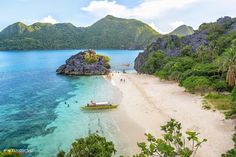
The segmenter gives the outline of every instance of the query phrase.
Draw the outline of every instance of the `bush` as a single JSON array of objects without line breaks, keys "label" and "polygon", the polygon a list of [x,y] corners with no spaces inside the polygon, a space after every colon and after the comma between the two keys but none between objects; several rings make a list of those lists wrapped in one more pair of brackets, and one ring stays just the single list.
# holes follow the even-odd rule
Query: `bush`
[{"label": "bush", "polygon": [[[141,153],[137,155],[133,156],[136,157],[151,157],[155,156],[164,157],[193,157],[195,156],[198,149],[203,143],[207,141],[206,139],[200,140],[198,137],[199,133],[188,131],[187,131],[184,136],[181,131],[181,123],[180,123],[173,119],[171,119],[166,125],[162,126],[161,125],[161,130],[164,131],[163,138],[155,138],[153,135],[149,134],[145,134],[147,138],[148,143],[138,143],[138,145],[141,149]],[[189,148],[186,143],[187,140],[190,144]]]},{"label": "bush", "polygon": [[232,102],[236,102],[236,86],[235,86],[232,91],[231,96],[231,98]]},{"label": "bush", "polygon": [[210,89],[211,85],[211,84],[210,80],[206,77],[200,76],[192,76],[190,77],[189,77],[185,80],[184,80],[182,85],[188,90],[186,91],[192,92],[190,93],[199,92],[205,92]]},{"label": "bush", "polygon": [[215,90],[218,91],[223,92],[221,91],[226,91],[227,89],[227,84],[225,80],[216,80],[212,83],[214,84],[212,85]]},{"label": "bush", "polygon": [[189,46],[188,45],[184,46],[181,50],[181,56],[191,56],[191,55],[193,52],[192,48]]},{"label": "bush", "polygon": [[179,81],[182,76],[182,73],[187,70],[190,69],[191,69],[192,66],[196,64],[194,60],[190,57],[179,57],[170,59],[169,60],[160,70],[155,73],[155,75],[163,79],[166,79]]},{"label": "bush", "polygon": [[147,73],[152,74],[156,72],[158,70],[164,65],[166,61],[166,57],[164,53],[160,51],[156,51],[158,52],[155,52],[149,56],[147,61],[146,62],[144,68],[143,66],[143,71]]},{"label": "bush", "polygon": [[[116,151],[116,150],[113,143],[112,142],[108,142],[105,137],[102,137],[96,134],[92,134],[87,137],[78,139],[73,143],[69,152],[66,156],[67,157],[110,157],[117,152]],[[65,155],[62,150],[57,154],[61,157],[65,156]]]},{"label": "bush", "polygon": [[64,157],[65,155],[65,153],[62,149],[57,155],[57,157]]},{"label": "bush", "polygon": [[157,71],[153,74],[156,76],[160,78],[161,79],[168,79],[169,73],[168,72],[164,70],[159,70],[161,71]]}]

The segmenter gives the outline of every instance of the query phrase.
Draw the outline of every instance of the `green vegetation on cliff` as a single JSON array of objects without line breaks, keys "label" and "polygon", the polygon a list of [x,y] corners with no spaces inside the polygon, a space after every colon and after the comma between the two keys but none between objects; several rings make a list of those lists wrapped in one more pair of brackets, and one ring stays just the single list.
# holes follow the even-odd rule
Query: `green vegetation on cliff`
[{"label": "green vegetation on cliff", "polygon": [[190,35],[194,33],[194,31],[192,27],[190,26],[184,25],[182,25],[178,27],[169,34],[172,35],[176,35],[181,37],[184,36]]},{"label": "green vegetation on cliff", "polygon": [[181,38],[172,36],[164,36],[159,38],[148,46],[143,54],[140,54],[136,60],[136,71],[153,74],[163,79],[179,81],[180,85],[186,88],[186,90],[192,93],[196,92],[200,92],[202,93],[212,91],[231,91],[235,85],[236,61],[236,19],[227,17],[219,19],[216,23],[202,24],[195,34]]},{"label": "green vegetation on cliff", "polygon": [[32,25],[28,26],[20,22],[11,25],[4,29],[0,34],[0,50],[11,50],[46,49],[69,49],[90,48],[99,49],[103,48],[130,49],[142,49],[150,42],[159,35],[159,34],[148,25],[140,21],[133,19],[127,19],[117,18],[109,15],[104,18],[98,21],[92,25],[88,27],[77,27],[69,23],[52,24],[44,23],[36,23]]}]

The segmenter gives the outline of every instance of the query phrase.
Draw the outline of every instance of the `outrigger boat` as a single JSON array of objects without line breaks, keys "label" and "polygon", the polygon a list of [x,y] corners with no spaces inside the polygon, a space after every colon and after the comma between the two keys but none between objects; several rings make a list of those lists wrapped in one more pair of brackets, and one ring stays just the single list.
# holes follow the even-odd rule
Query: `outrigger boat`
[{"label": "outrigger boat", "polygon": [[111,102],[97,102],[97,103],[92,101],[91,102],[86,105],[87,106],[82,107],[83,110],[98,110],[109,109],[113,109],[118,107],[118,105],[114,104],[109,103]]}]

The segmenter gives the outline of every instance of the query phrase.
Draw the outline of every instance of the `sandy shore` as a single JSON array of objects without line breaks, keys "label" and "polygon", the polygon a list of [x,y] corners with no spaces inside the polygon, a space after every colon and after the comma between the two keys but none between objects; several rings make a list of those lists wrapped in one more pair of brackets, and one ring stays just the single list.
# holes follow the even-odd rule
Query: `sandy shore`
[{"label": "sandy shore", "polygon": [[[118,88],[122,93],[122,99],[119,108],[114,115],[118,119],[121,130],[121,132],[127,139],[132,148],[132,153],[138,152],[137,143],[145,140],[144,133],[151,133],[157,136],[161,136],[160,126],[165,124],[171,117],[182,123],[183,131],[190,130],[196,131],[201,133],[200,137],[207,138],[207,143],[204,143],[202,148],[198,151],[197,157],[221,157],[219,156],[234,145],[231,139],[234,131],[235,122],[231,120],[224,120],[223,114],[202,109],[202,97],[184,92],[183,88],[179,87],[177,83],[165,81],[161,81],[157,78],[149,75],[125,74],[121,74],[115,73],[110,80],[112,84]],[[125,83],[120,81],[121,78],[126,79]]]}]

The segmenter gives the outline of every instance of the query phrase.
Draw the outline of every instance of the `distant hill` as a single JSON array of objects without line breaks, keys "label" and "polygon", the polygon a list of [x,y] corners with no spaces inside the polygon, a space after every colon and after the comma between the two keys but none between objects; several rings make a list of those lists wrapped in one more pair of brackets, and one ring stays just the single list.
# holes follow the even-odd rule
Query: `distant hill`
[{"label": "distant hill", "polygon": [[182,25],[178,27],[169,34],[174,35],[176,35],[182,37],[180,36],[185,36],[190,35],[194,33],[194,29],[190,26],[184,25]]},{"label": "distant hill", "polygon": [[98,21],[92,25],[88,27],[77,27],[70,23],[48,24],[50,23],[37,23],[28,26],[23,23],[18,22],[7,27],[0,33],[0,50],[19,50],[42,49],[68,49],[91,48],[100,49],[104,48],[125,49],[142,49],[150,42],[154,39],[159,36],[159,33],[157,32],[148,25],[140,21],[133,19],[127,19],[117,18],[113,16],[109,15],[104,18]]},{"label": "distant hill", "polygon": [[[184,55],[188,56],[187,54],[191,55],[196,53],[202,49],[207,52],[213,52],[218,54],[222,54],[225,50],[231,46],[232,42],[236,40],[236,18],[232,18],[227,16],[225,17],[219,18],[216,22],[206,23],[201,24],[197,30],[193,34],[182,37],[170,35],[166,35],[160,36],[154,41],[147,46],[144,50],[144,52],[139,54],[135,61],[135,69],[140,72],[145,72],[144,67],[149,63],[148,60],[152,58],[152,54],[158,51],[162,51],[165,55],[173,57]],[[151,63],[157,63],[153,59]],[[152,69],[149,66],[148,69]]]}]

